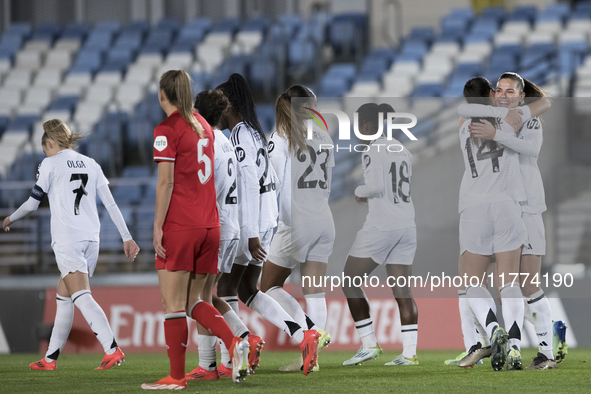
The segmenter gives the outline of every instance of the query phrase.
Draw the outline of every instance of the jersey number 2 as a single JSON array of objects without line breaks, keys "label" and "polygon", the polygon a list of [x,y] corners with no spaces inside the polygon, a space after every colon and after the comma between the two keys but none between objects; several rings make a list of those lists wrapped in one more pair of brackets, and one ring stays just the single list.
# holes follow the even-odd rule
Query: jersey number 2
[{"label": "jersey number 2", "polygon": [[201,183],[204,184],[208,182],[211,177],[212,173],[212,162],[210,158],[204,153],[203,148],[209,146],[209,139],[205,138],[199,140],[197,145],[198,151],[198,162],[204,164],[204,170],[198,169],[198,176]]},{"label": "jersey number 2", "polygon": [[74,208],[74,215],[80,215],[79,208],[80,202],[82,197],[88,194],[85,188],[88,181],[88,176],[89,175],[85,174],[76,173],[71,175],[70,182],[78,180],[82,181],[79,187],[72,191],[76,194]]},{"label": "jersey number 2", "polygon": [[[237,204],[237,198],[238,197],[230,195],[236,190],[237,185],[236,183],[236,179],[234,179],[234,181],[229,189],[227,194],[225,198],[225,203],[226,205]],[[228,158],[228,176],[232,176],[233,163],[232,158]]]}]

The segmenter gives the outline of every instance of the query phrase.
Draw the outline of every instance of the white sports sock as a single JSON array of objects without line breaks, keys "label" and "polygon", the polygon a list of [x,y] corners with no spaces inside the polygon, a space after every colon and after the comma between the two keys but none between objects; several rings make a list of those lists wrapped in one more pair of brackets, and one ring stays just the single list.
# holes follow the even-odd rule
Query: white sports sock
[{"label": "white sports sock", "polygon": [[223,314],[224,321],[225,320],[231,329],[234,335],[240,337],[246,336],[245,334],[249,332],[248,328],[246,326],[243,322],[238,316],[234,310],[230,310]]},{"label": "white sports sock", "polygon": [[324,292],[320,293],[304,295],[306,301],[307,307],[307,313],[310,318],[320,329],[324,329],[326,325],[327,315],[327,308],[325,296]]},{"label": "white sports sock", "polygon": [[299,343],[303,341],[304,335],[302,327],[292,319],[289,315],[281,306],[278,302],[268,295],[260,291],[259,291],[247,301],[247,306],[251,308],[257,312],[267,320],[284,331]]},{"label": "white sports sock", "polygon": [[520,350],[521,342],[521,335],[524,318],[524,309],[523,298],[520,287],[518,283],[509,283],[499,289],[501,294],[503,319],[505,323],[505,328],[508,334],[508,349],[515,345]]},{"label": "white sports sock", "polygon": [[367,319],[361,320],[355,323],[355,327],[364,348],[369,348],[377,346],[377,341],[374,330],[372,318]]},{"label": "white sports sock", "polygon": [[285,311],[302,327],[306,329],[312,329],[307,325],[306,315],[297,300],[281,287],[275,286],[268,290],[266,293],[268,295],[278,302]]},{"label": "white sports sock", "polygon": [[74,304],[81,312],[95,334],[102,346],[106,354],[113,354],[116,350],[117,344],[115,340],[107,318],[102,309],[94,299],[91,294],[90,290],[81,290],[71,295],[71,298]]},{"label": "white sports sock", "polygon": [[407,358],[411,358],[415,356],[416,352],[418,337],[418,324],[413,324],[409,325],[401,325],[401,336],[403,347],[403,356]]},{"label": "white sports sock", "polygon": [[553,329],[550,304],[542,289],[526,298],[527,306],[529,307],[538,339],[539,349],[540,352],[550,359],[554,359],[552,347]]},{"label": "white sports sock", "polygon": [[214,371],[216,368],[216,343],[217,337],[210,335],[204,335],[198,334],[197,339],[198,350],[199,360],[199,366],[204,369],[208,371]]},{"label": "white sports sock", "polygon": [[229,352],[224,343],[221,339],[218,339],[218,343],[220,344],[221,360],[221,364],[222,364],[228,368],[232,368],[231,359]]},{"label": "white sports sock", "polygon": [[488,289],[482,286],[469,286],[466,290],[466,294],[472,311],[478,322],[484,329],[488,338],[492,337],[493,330],[499,325],[496,315],[496,305]]},{"label": "white sports sock", "polygon": [[239,302],[237,296],[226,296],[222,297],[218,297],[228,303],[234,312],[239,316]]},{"label": "white sports sock", "polygon": [[471,346],[475,345],[478,341],[476,330],[476,326],[474,323],[474,314],[470,308],[470,304],[468,299],[466,296],[466,290],[458,290],[459,304],[459,309],[461,322],[461,326],[466,353],[468,353]]},{"label": "white sports sock", "polygon": [[67,340],[71,329],[74,315],[74,305],[70,297],[64,297],[57,295],[56,300],[57,307],[56,308],[56,314],[47,352],[45,358],[47,362],[51,362],[57,359]]}]

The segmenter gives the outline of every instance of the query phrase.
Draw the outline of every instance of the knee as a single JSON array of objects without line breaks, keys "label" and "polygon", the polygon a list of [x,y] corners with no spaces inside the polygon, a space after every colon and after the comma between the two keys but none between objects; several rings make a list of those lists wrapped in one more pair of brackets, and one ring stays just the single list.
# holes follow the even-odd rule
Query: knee
[{"label": "knee", "polygon": [[245,304],[246,304],[249,299],[259,290],[249,284],[244,282],[239,285],[238,290],[238,296],[241,301]]}]

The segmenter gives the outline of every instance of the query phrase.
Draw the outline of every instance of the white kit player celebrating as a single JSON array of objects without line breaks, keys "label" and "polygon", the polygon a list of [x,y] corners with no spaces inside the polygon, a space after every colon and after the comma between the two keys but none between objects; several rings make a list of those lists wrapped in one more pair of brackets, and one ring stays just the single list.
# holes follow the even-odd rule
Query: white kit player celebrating
[{"label": "white kit player celebrating", "polygon": [[525,188],[527,200],[521,204],[523,220],[526,226],[529,239],[522,251],[520,276],[522,291],[525,298],[525,317],[534,325],[538,338],[539,352],[527,369],[552,369],[556,367],[556,362],[562,359],[565,353],[564,344],[558,344],[557,355],[553,355],[552,342],[553,326],[550,305],[544,293],[540,288],[541,256],[545,255],[545,233],[542,215],[546,208],[542,178],[537,163],[537,159],[543,142],[542,123],[536,115],[540,115],[552,105],[548,99],[540,99],[547,95],[543,90],[527,79],[523,79],[517,74],[510,72],[502,74],[498,81],[495,96],[496,107],[473,104],[465,104],[460,106],[457,113],[466,117],[489,116],[502,118],[519,103],[509,98],[514,97],[534,102],[528,105],[516,108],[523,113],[523,126],[515,133],[507,133],[497,132],[491,124],[485,120],[472,126],[472,134],[478,138],[497,141],[519,153],[520,170]]},{"label": "white kit player celebrating", "polygon": [[[214,129],[214,173],[217,205],[220,218],[220,245],[218,255],[218,266],[219,274],[215,277],[215,281],[219,280],[222,273],[230,273],[233,261],[237,251],[240,233],[238,217],[237,180],[237,171],[236,158],[232,144],[219,128],[227,128],[220,124],[220,120],[229,103],[221,91],[217,90],[198,93],[194,101],[194,107]],[[207,380],[231,376],[232,366],[230,354],[223,341],[219,341],[222,354],[220,367],[216,368],[216,337],[211,335],[206,329],[198,325],[199,332],[198,337],[199,365],[196,369],[186,375],[188,380]],[[250,349],[249,360],[249,366],[252,372],[257,367],[264,342],[259,336],[250,334],[248,329],[229,304],[214,294],[204,296],[212,300],[213,304],[220,312],[236,336],[244,338],[248,335]]]},{"label": "white kit player celebrating", "polygon": [[[467,283],[463,283],[471,310],[483,339],[469,349],[468,354],[457,364],[462,367],[474,365],[483,357],[491,357],[491,365],[495,371],[502,369],[507,361],[507,369],[522,369],[520,348],[524,309],[520,286],[511,280],[518,273],[522,245],[527,243],[527,232],[521,216],[520,202],[525,201],[525,192],[519,169],[519,158],[516,152],[493,141],[482,141],[471,134],[471,121],[461,118],[459,122],[459,136],[465,167],[459,194],[459,211],[460,215],[459,236],[460,243],[459,276],[471,278]],[[490,96],[494,97],[492,86],[486,78],[474,77],[465,84],[464,95],[468,103],[490,103]],[[492,282],[498,287],[502,302],[502,309],[506,330],[499,326],[496,315],[496,304],[481,278],[485,278],[492,254],[496,259],[499,277]],[[488,119],[495,127],[504,132],[512,132],[512,128],[503,119]],[[508,342],[510,349],[509,353],[504,349]],[[482,120],[472,119],[476,123]]]},{"label": "white kit player celebrating", "polygon": [[[395,139],[389,140],[382,135],[369,144],[362,156],[363,175],[365,184],[356,188],[355,195],[357,203],[369,205],[369,212],[363,227],[357,234],[348,256],[344,271],[345,277],[362,277],[371,273],[380,265],[384,265],[389,276],[394,278],[411,276],[416,247],[416,237],[415,212],[410,193],[412,169],[412,154]],[[342,365],[355,365],[378,358],[382,353],[375,334],[368,301],[362,288],[345,284],[343,288],[357,332],[362,342],[361,349],[350,359],[345,361]],[[418,334],[418,312],[410,287],[409,281],[405,280],[406,286],[394,286],[392,290],[400,312],[403,353],[385,365],[418,365],[416,354]],[[387,113],[393,113],[394,109],[388,104],[367,103],[358,108],[359,130],[364,135],[372,136],[382,130],[378,121],[384,119]]]},{"label": "white kit player celebrating", "polygon": [[67,125],[60,120],[54,119],[43,123],[42,149],[47,156],[39,166],[37,181],[28,200],[10,216],[4,219],[3,228],[9,232],[11,224],[37,209],[44,196],[48,195],[51,214],[51,226],[52,246],[61,275],[57,288],[57,304],[55,320],[46,356],[39,361],[28,365],[33,370],[57,370],[56,361],[67,340],[72,324],[74,313],[74,306],[78,307],[104,349],[105,355],[98,369],[102,370],[109,369],[125,360],[125,356],[118,346],[104,312],[91,295],[89,279],[93,274],[98,259],[100,225],[96,204],[96,196],[99,196],[122,237],[125,255],[132,262],[140,250],[132,238],[108,187],[108,181],[103,174],[101,167],[92,159],[73,151],[74,143],[84,137],[72,133]]},{"label": "white kit player celebrating", "polygon": [[278,214],[275,182],[276,176],[268,157],[267,142],[258,119],[250,88],[246,80],[240,74],[232,74],[227,81],[218,87],[229,100],[230,106],[223,116],[228,126],[232,131],[231,138],[239,168],[237,187],[240,210],[239,220],[240,224],[240,240],[237,254],[229,274],[223,274],[218,284],[218,295],[238,311],[236,293],[246,305],[256,311],[299,343],[304,362],[303,374],[308,375],[316,364],[320,333],[316,330],[301,326],[284,310],[278,302],[264,292],[258,290],[257,286],[263,262],[266,258]]},{"label": "white kit player celebrating", "polygon": [[[305,121],[311,117],[307,115],[316,104],[316,96],[309,88],[295,84],[278,98],[276,104],[277,130],[271,137],[268,150],[272,166],[277,174],[277,189],[279,193],[279,226],[271,244],[268,259],[264,262],[261,280],[261,290],[276,300],[300,326],[316,330],[321,334],[319,346],[321,349],[330,343],[330,336],[325,330],[327,311],[323,282],[327,271],[328,258],[332,252],[335,236],[334,221],[328,204],[334,159],[333,142],[327,131],[315,128],[311,139],[306,138],[307,131]],[[285,281],[299,263],[301,276],[310,278],[302,281],[302,288],[306,304],[307,316],[296,300],[283,287]],[[304,361],[298,357],[292,364],[279,368],[283,371],[300,370]]]}]

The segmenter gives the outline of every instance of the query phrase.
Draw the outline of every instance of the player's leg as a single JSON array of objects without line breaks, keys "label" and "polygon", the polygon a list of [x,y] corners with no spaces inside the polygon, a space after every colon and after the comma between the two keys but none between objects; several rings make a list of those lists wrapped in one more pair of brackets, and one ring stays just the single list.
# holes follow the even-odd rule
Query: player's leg
[{"label": "player's leg", "polygon": [[56,303],[56,314],[47,352],[44,358],[37,362],[30,364],[30,369],[35,370],[57,370],[56,361],[66,342],[70,332],[74,315],[74,305],[67,289],[61,277],[57,285]]},{"label": "player's leg", "polygon": [[528,255],[521,255],[521,273],[527,275],[520,275],[521,287],[524,299],[525,312],[530,318],[534,326],[538,340],[539,352],[531,364],[527,369],[552,369],[556,367],[556,363],[552,347],[552,321],[550,305],[543,290],[539,286],[542,257],[537,255]]},{"label": "player's leg", "polygon": [[[374,329],[373,322],[370,315],[370,307],[363,289],[353,285],[353,277],[363,277],[364,274],[370,274],[379,265],[368,257],[364,258],[351,256],[348,256],[345,266],[344,272],[343,291],[346,297],[350,312],[355,324],[356,330],[361,340],[362,345],[358,352],[350,359],[345,361],[342,365],[356,365],[362,362],[372,360],[381,356],[382,351],[377,342]],[[351,277],[351,280],[346,279]]]},{"label": "player's leg", "polygon": [[[418,361],[416,356],[416,352],[418,337],[418,312],[416,304],[412,295],[410,284],[410,277],[412,273],[412,265],[392,264],[386,264],[387,275],[392,278],[397,278],[396,283],[402,283],[406,286],[394,286],[392,290],[399,309],[401,324],[401,336],[403,347],[403,353],[387,365],[418,365]],[[407,279],[403,281],[399,280],[402,277]]]}]

